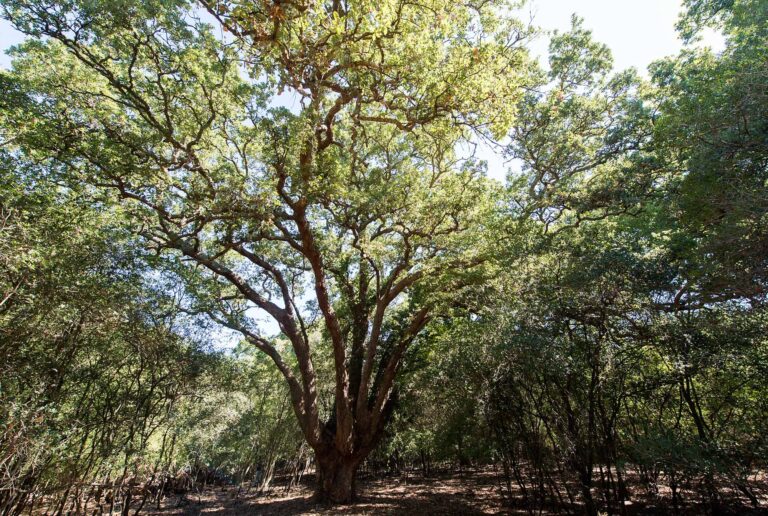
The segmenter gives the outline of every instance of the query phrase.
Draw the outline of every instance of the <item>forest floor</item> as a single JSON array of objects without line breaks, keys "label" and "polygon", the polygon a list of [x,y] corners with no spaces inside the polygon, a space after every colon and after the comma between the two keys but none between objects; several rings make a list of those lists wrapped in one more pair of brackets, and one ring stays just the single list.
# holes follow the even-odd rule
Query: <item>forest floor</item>
[{"label": "forest floor", "polygon": [[284,487],[276,486],[270,493],[259,495],[255,492],[238,491],[238,487],[219,487],[206,490],[201,495],[191,494],[182,497],[180,506],[178,496],[166,499],[160,510],[141,511],[150,514],[167,516],[174,515],[251,515],[255,514],[276,515],[366,515],[370,514],[383,515],[392,514],[413,515],[468,515],[509,514],[509,510],[503,510],[503,496],[498,476],[492,472],[480,472],[462,475],[457,474],[426,478],[420,476],[394,477],[358,482],[359,500],[353,505],[327,507],[312,500],[312,487],[310,483],[303,483],[286,493]]},{"label": "forest floor", "polygon": [[[222,487],[210,488],[201,493],[170,497],[164,500],[160,509],[145,507],[143,513],[160,516],[205,515],[239,516],[246,515],[448,515],[530,514],[525,508],[511,506],[505,498],[500,475],[492,470],[484,470],[465,474],[447,474],[435,477],[409,476],[375,479],[358,482],[359,500],[353,505],[329,507],[313,502],[311,479],[288,492],[281,486],[277,486],[268,493],[259,495],[254,491],[247,492],[236,487]],[[626,514],[668,515],[672,507],[647,500],[643,504],[627,505]],[[761,507],[733,506],[722,514],[768,515],[768,496],[761,496]],[[693,505],[681,510],[680,514],[702,514],[704,507]]]}]

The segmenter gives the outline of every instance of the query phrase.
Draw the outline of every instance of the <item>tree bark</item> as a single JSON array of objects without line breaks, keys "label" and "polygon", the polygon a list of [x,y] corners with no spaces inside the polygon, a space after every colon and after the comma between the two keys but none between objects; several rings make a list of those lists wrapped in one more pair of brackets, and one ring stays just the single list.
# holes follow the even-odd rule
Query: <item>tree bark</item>
[{"label": "tree bark", "polygon": [[344,456],[336,452],[324,453],[316,452],[316,479],[317,483],[315,497],[317,501],[336,504],[347,504],[353,502],[356,498],[356,479],[357,471],[362,459],[354,456]]}]

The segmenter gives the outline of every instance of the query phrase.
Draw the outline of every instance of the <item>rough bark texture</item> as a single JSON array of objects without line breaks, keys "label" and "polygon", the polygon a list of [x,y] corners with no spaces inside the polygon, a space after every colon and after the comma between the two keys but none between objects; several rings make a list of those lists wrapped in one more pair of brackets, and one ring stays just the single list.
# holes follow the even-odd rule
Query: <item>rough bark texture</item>
[{"label": "rough bark texture", "polygon": [[317,500],[326,503],[343,504],[350,503],[356,499],[356,475],[361,459],[354,457],[344,456],[334,453],[316,453],[316,479],[317,483],[315,496]]}]

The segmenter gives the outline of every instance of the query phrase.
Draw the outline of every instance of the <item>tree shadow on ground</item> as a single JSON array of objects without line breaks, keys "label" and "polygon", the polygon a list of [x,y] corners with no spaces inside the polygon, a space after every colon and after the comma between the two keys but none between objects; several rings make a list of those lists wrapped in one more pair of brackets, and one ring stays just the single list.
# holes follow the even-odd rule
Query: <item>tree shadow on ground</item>
[{"label": "tree shadow on ground", "polygon": [[[463,474],[454,474],[425,478],[418,476],[370,479],[359,482],[360,496],[355,504],[331,506],[313,501],[313,481],[309,479],[289,491],[279,485],[265,495],[237,487],[210,489],[202,493],[170,498],[163,502],[164,508],[158,511],[146,510],[142,513],[166,516],[201,515],[233,516],[248,515],[413,515],[417,516],[448,515],[529,514],[531,508],[526,506],[521,496],[505,497],[498,472],[487,470]],[[638,494],[635,502],[624,507],[621,511],[614,507],[614,513],[649,516],[674,513],[667,500],[644,499]],[[768,515],[765,503],[757,508],[742,505],[736,498],[728,501],[717,513],[727,515]],[[547,506],[533,509],[534,514],[580,514],[584,509],[580,506]],[[677,512],[682,516],[695,515],[711,512],[709,507],[690,501]]]},{"label": "tree shadow on ground", "polygon": [[477,477],[464,478],[452,475],[438,478],[389,478],[360,482],[360,497],[354,504],[331,506],[315,502],[312,495],[313,489],[311,481],[302,484],[288,493],[279,488],[266,495],[260,496],[254,493],[240,493],[234,488],[206,492],[202,497],[190,497],[180,506],[169,501],[165,509],[148,513],[167,515],[264,515],[356,515],[360,514],[457,515],[511,514],[509,510],[500,510],[503,505],[498,487],[494,482],[486,482]]},{"label": "tree shadow on ground", "polygon": [[448,497],[444,494],[436,493],[431,494],[419,493],[406,496],[400,496],[393,494],[380,494],[362,495],[353,505],[328,506],[314,503],[311,496],[291,499],[285,499],[270,501],[266,500],[262,503],[251,504],[243,504],[243,510],[247,505],[257,514],[343,514],[347,515],[366,514],[406,514],[429,515],[483,515],[488,513],[478,507],[475,500],[463,500],[456,496]]}]

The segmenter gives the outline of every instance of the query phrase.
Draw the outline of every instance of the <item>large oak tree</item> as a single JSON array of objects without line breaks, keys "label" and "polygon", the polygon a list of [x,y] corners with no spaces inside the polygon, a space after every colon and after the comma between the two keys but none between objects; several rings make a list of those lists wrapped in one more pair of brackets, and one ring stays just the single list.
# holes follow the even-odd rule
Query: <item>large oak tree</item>
[{"label": "large oak tree", "polygon": [[[494,202],[480,162],[471,157],[472,141],[506,133],[526,79],[525,28],[509,16],[514,6],[499,0],[456,3],[439,0],[283,1],[202,1],[199,5],[177,0],[2,0],[2,15],[31,37],[19,50],[7,83],[26,92],[26,99],[8,110],[18,152],[45,163],[51,176],[90,191],[114,191],[122,200],[148,246],[175,259],[178,273],[190,283],[186,306],[237,332],[272,359],[288,384],[299,427],[316,454],[319,496],[340,503],[353,498],[356,468],[377,444],[395,398],[395,380],[406,352],[439,310],[443,298],[478,279],[487,248],[483,230]],[[330,352],[334,365],[332,410],[324,411],[318,392],[317,353]],[[278,324],[282,338],[270,338],[257,322],[265,313]]]}]

